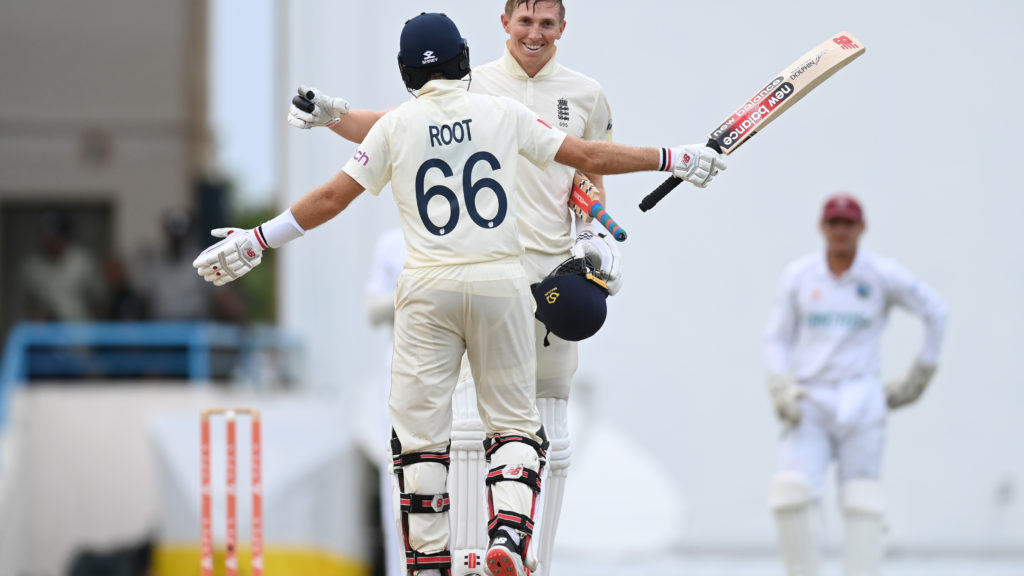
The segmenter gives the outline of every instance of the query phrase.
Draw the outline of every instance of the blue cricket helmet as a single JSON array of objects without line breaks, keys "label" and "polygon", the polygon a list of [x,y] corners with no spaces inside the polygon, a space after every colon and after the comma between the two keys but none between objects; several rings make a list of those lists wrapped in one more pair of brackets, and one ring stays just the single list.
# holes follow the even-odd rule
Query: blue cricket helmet
[{"label": "blue cricket helmet", "polygon": [[[541,282],[533,285],[532,289],[536,304],[536,318],[544,324],[549,332],[565,340],[572,341],[583,340],[595,334],[603,325],[607,316],[607,286],[599,271],[594,269],[589,260],[584,258],[570,258],[561,264]],[[549,344],[545,336],[545,345]]]},{"label": "blue cricket helmet", "polygon": [[400,38],[400,50],[397,58],[403,81],[409,90],[418,90],[436,73],[441,73],[447,79],[460,79],[470,72],[468,42],[463,38],[454,22],[443,13],[422,13],[405,23]]}]

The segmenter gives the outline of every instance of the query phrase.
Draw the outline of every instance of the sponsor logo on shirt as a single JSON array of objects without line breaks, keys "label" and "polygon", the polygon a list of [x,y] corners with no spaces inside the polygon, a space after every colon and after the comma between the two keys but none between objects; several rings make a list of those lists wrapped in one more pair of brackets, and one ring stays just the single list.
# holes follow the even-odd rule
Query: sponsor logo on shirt
[{"label": "sponsor logo on shirt", "polygon": [[861,282],[857,284],[856,289],[856,293],[858,297],[862,299],[866,299],[870,297],[871,291],[871,287],[866,283]]},{"label": "sponsor logo on shirt", "polygon": [[871,323],[870,319],[860,314],[847,312],[810,312],[805,315],[805,322],[809,327],[817,329],[836,329],[855,330],[867,328]]}]

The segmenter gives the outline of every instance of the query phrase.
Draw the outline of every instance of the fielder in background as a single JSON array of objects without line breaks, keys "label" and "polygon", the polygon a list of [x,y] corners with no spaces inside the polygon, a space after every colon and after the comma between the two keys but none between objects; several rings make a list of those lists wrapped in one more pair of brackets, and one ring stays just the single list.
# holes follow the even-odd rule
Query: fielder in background
[{"label": "fielder in background", "polygon": [[[377,241],[366,287],[366,297],[365,306],[369,323],[374,326],[385,326],[388,330],[389,340],[384,361],[387,367],[387,383],[378,390],[380,403],[373,408],[378,411],[379,439],[390,438],[392,428],[387,409],[394,341],[395,291],[405,258],[405,244],[401,227],[396,227],[387,230],[381,234]],[[380,452],[373,451],[375,462],[378,466],[381,507],[382,544],[384,559],[384,576],[399,576],[403,571],[405,549],[399,538],[400,518],[392,500],[398,498],[392,478],[392,457],[389,444],[382,443],[378,446],[374,440],[374,445],[380,448]]]},{"label": "fielder in background", "polygon": [[716,173],[713,159],[668,148],[640,148],[582,140],[554,129],[521,103],[508,98],[468,93],[465,78],[470,72],[468,46],[453,22],[442,14],[424,13],[406,22],[401,34],[398,62],[402,80],[415,97],[377,120],[345,168],[327,183],[307,193],[281,215],[251,230],[217,229],[213,234],[224,239],[205,251],[192,263],[206,280],[220,285],[239,278],[260,263],[263,251],[294,240],[345,210],[365,189],[376,195],[391,181],[405,239],[406,257],[396,290],[395,342],[389,403],[407,569],[412,576],[450,574],[447,477],[452,419],[452,399],[464,352],[470,361],[479,410],[487,435],[485,451],[491,467],[487,479],[489,535],[486,563],[492,576],[524,576],[547,441],[535,403],[535,362],[532,293],[521,260],[523,249],[517,229],[519,155],[543,169],[553,161],[590,173],[621,173],[660,169],[705,183]]},{"label": "fielder in background", "polygon": [[[946,323],[946,307],[935,292],[894,261],[857,248],[866,224],[859,201],[848,195],[835,195],[826,200],[819,225],[827,248],[793,262],[785,270],[766,332],[767,385],[783,429],[771,499],[783,563],[788,576],[818,576],[820,516],[817,511],[827,468],[835,460],[845,527],[844,568],[846,576],[878,576],[883,552],[884,508],[879,479],[888,410],[908,405],[919,398],[934,375]],[[880,378],[879,344],[891,308],[898,305],[921,317],[925,327],[924,343],[906,378],[883,385]]]},{"label": "fielder in background", "polygon": [[[599,82],[562,65],[556,60],[557,43],[566,27],[565,8],[561,0],[507,0],[499,21],[508,37],[502,57],[472,70],[471,92],[510,97],[526,105],[543,121],[561,131],[584,140],[612,141],[612,119],[610,107]],[[544,480],[544,496],[539,502],[535,530],[539,563],[532,553],[527,563],[538,576],[548,576],[571,456],[567,408],[571,382],[578,366],[578,341],[595,333],[605,316],[594,313],[571,319],[567,298],[549,307],[547,299],[537,299],[548,322],[534,321],[537,365],[536,380],[537,405],[550,442]],[[567,207],[575,171],[569,166],[554,164],[543,170],[525,162],[518,171],[519,202],[518,231],[525,250],[523,262],[530,284],[546,282],[544,293],[551,291],[552,271],[567,271],[562,265],[568,258],[587,258],[607,282],[607,293],[614,296],[622,285],[621,256],[615,241],[599,223],[577,218],[574,225],[572,213]],[[464,365],[454,399],[451,489],[453,496],[455,568],[456,574],[478,574],[475,559],[486,545],[485,517],[477,503],[486,471],[482,445],[483,432],[469,369]],[[384,112],[352,109],[344,99],[327,95],[312,88],[300,87],[299,98],[311,97],[312,112],[291,106],[288,123],[303,129],[327,125],[337,134],[358,144]],[[688,181],[702,188],[725,164],[720,155],[700,144],[674,149],[677,156],[688,151],[694,159]],[[601,195],[600,200],[607,206],[602,175],[591,172],[586,175]],[[578,282],[572,274],[563,274],[559,282]],[[698,168],[703,161],[713,164],[710,174]],[[592,305],[599,312],[604,310],[603,298]]]}]

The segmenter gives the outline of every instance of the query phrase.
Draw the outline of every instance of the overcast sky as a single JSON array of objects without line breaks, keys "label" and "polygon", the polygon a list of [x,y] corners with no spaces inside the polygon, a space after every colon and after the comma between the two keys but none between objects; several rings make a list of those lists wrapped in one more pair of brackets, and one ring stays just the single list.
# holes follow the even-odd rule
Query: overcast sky
[{"label": "overcast sky", "polygon": [[242,201],[248,203],[269,202],[272,196],[273,174],[272,120],[278,115],[283,123],[288,110],[283,103],[275,107],[272,102],[273,47],[272,42],[272,0],[251,0],[245,4],[246,10],[238,10],[238,4],[225,0],[212,0],[210,4],[211,14],[210,118],[217,141],[221,166],[235,183]]}]

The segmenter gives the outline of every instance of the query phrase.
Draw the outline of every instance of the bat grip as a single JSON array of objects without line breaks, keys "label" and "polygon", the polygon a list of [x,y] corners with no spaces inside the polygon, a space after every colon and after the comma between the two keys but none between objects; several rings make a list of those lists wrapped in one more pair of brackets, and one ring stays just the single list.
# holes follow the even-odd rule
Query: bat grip
[{"label": "bat grip", "polygon": [[612,235],[618,242],[624,242],[627,237],[626,231],[617,224],[604,208],[602,203],[598,201],[594,201],[591,206],[590,211],[590,215],[599,221]]},{"label": "bat grip", "polygon": [[[639,205],[640,209],[645,212],[651,209],[667,195],[672,190],[683,181],[679,178],[674,176],[670,176],[652,192],[643,198]],[[706,146],[712,149],[717,153],[721,154],[722,150],[718,142],[713,139],[708,139]]]},{"label": "bat grip", "polygon": [[315,108],[314,104],[308,99],[304,98],[299,95],[297,95],[292,98],[292,104],[302,111],[308,113],[312,113]]},{"label": "bat grip", "polygon": [[651,209],[659,202],[672,190],[682,182],[682,179],[675,176],[670,176],[653,191],[643,198],[639,205],[640,210],[645,212]]}]

